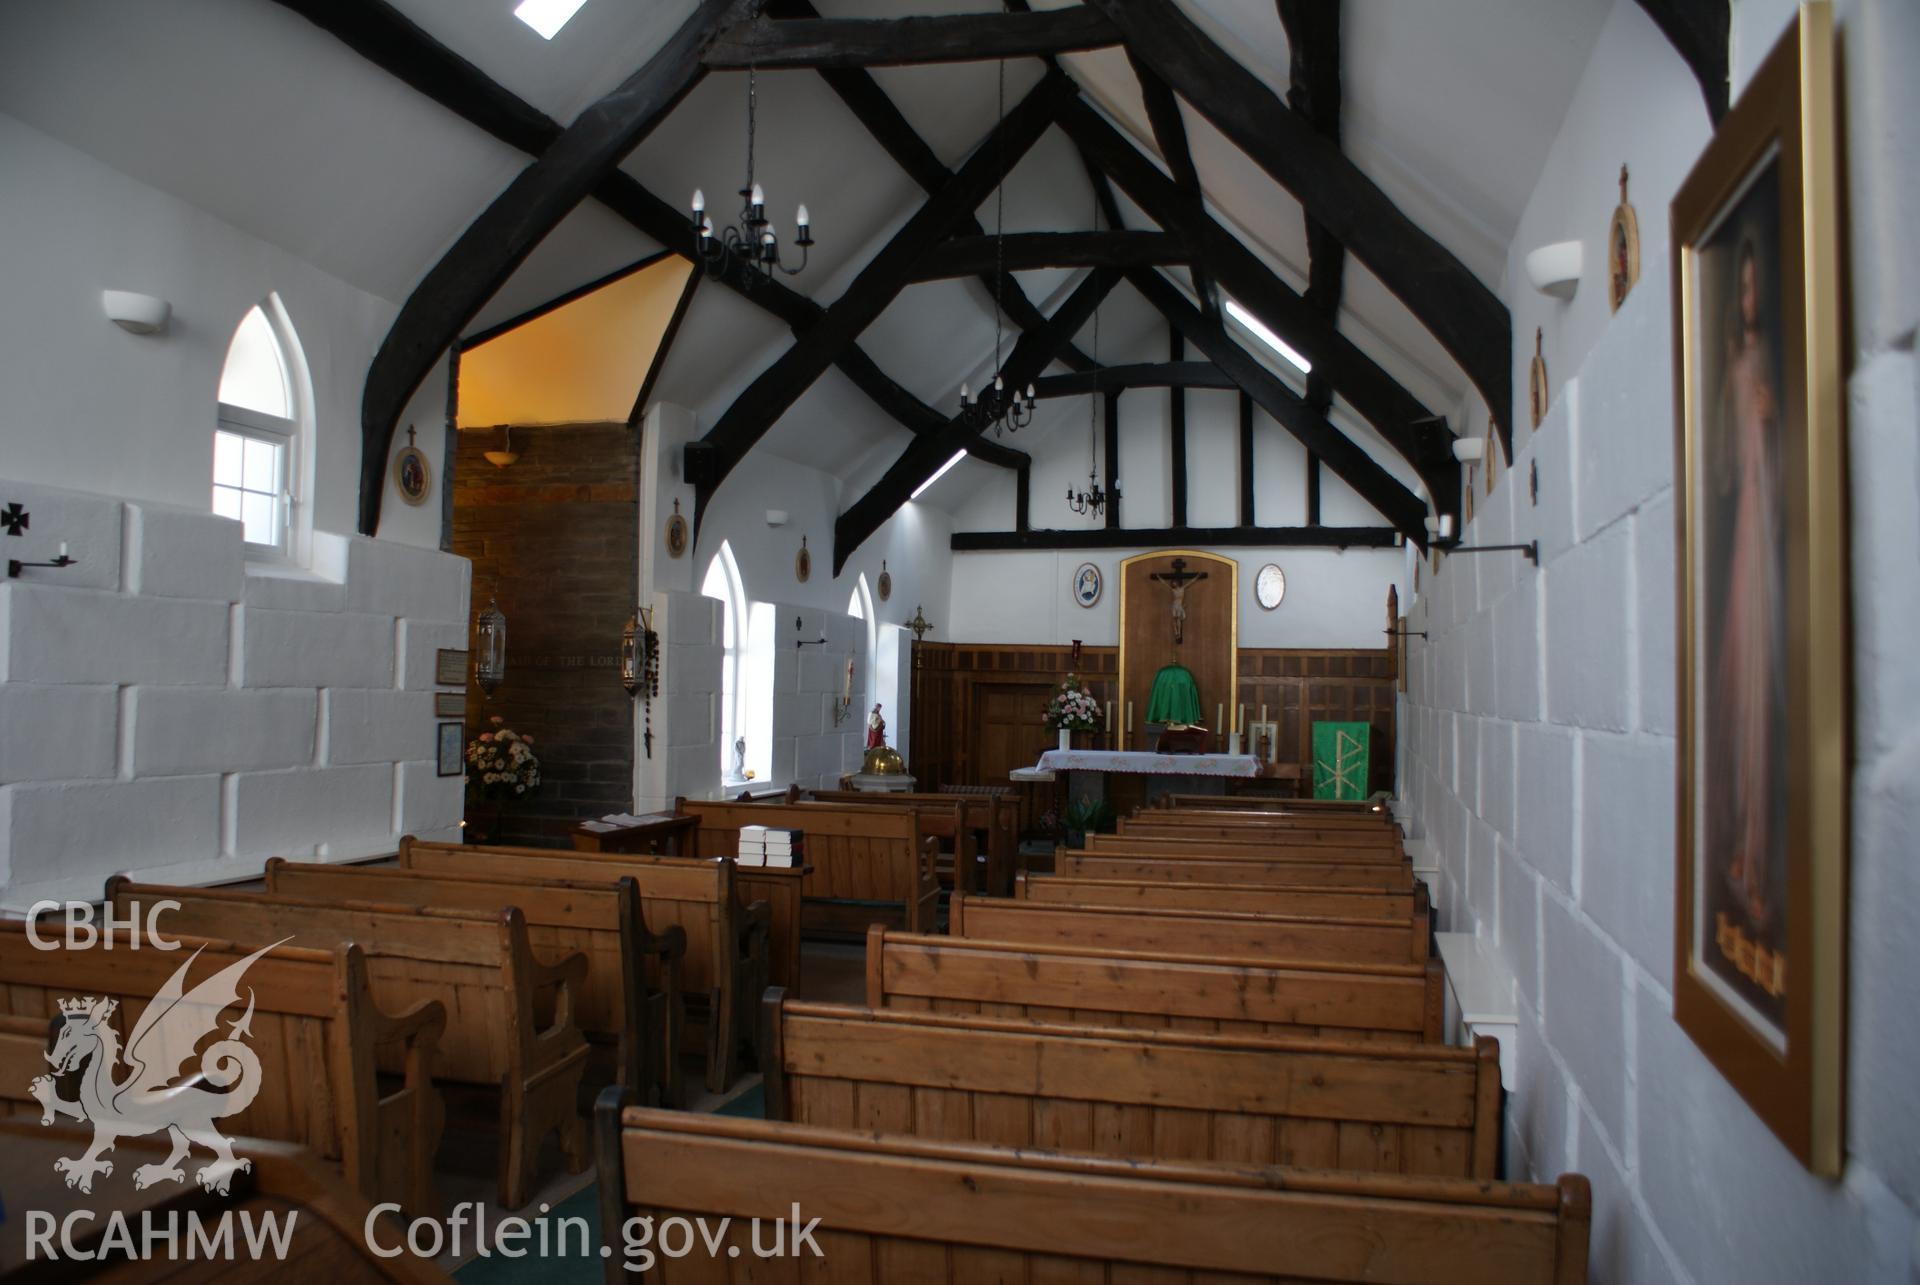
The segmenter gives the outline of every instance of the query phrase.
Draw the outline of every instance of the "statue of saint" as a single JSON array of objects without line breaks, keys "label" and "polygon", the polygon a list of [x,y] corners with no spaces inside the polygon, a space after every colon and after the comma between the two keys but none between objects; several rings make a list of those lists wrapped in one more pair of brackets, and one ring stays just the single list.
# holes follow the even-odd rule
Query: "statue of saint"
[{"label": "statue of saint", "polygon": [[868,731],[866,746],[868,750],[885,747],[886,722],[881,713],[881,703],[875,703],[867,721]]},{"label": "statue of saint", "polygon": [[746,741],[743,736],[735,740],[733,747],[733,778],[737,780],[746,778],[745,756],[746,752]]}]

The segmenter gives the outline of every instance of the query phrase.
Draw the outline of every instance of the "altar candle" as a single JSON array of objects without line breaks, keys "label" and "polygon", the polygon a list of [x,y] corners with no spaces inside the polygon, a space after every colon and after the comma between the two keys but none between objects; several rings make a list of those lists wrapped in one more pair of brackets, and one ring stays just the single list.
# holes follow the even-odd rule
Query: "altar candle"
[{"label": "altar candle", "polygon": [[1113,730],[1113,701],[1107,701],[1106,706],[1105,729],[1110,736]]},{"label": "altar candle", "polygon": [[1133,724],[1133,702],[1126,702],[1125,709],[1125,734],[1130,738]]},{"label": "altar candle", "polygon": [[1263,703],[1260,707],[1260,721],[1263,723],[1267,722],[1267,706]]},{"label": "altar candle", "polygon": [[1225,736],[1224,709],[1224,704],[1217,703],[1214,730],[1217,734]]},{"label": "altar candle", "polygon": [[1246,707],[1243,702],[1238,707],[1234,731],[1237,735],[1245,731],[1245,719]]}]

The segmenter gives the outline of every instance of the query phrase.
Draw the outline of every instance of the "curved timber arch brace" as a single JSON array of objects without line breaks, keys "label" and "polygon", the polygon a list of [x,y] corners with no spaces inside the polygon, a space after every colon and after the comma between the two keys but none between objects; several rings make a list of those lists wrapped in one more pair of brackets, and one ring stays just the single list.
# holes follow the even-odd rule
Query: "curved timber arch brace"
[{"label": "curved timber arch brace", "polygon": [[587,109],[471,224],[410,295],[373,360],[363,394],[361,482],[359,527],[362,534],[376,534],[382,505],[386,459],[400,414],[432,365],[539,242],[600,185],[705,74],[702,55],[721,30],[755,17],[765,0],[703,0],[694,13],[641,69]]}]

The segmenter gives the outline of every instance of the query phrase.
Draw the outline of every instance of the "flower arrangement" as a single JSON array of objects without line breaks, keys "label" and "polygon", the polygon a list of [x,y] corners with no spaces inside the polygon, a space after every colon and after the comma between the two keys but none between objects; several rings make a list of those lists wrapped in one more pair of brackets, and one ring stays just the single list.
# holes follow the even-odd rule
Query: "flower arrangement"
[{"label": "flower arrangement", "polygon": [[468,743],[465,753],[468,770],[466,779],[469,793],[490,799],[520,797],[537,788],[541,781],[539,760],[533,750],[534,738],[520,734],[505,726],[502,716],[492,716],[492,730],[484,732]]},{"label": "flower arrangement", "polygon": [[1049,728],[1071,730],[1093,730],[1098,724],[1100,705],[1093,695],[1081,682],[1076,675],[1070,674],[1050,699],[1043,711],[1045,722]]}]

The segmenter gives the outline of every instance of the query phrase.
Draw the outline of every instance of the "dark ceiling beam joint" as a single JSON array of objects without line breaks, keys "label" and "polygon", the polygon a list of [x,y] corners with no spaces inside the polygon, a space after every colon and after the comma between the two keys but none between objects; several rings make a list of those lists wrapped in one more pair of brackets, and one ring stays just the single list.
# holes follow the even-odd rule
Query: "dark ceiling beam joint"
[{"label": "dark ceiling beam joint", "polygon": [[[1174,181],[1190,201],[1195,212],[1204,212],[1203,189],[1191,153],[1189,141],[1178,99],[1164,81],[1129,47],[1128,58],[1139,83],[1154,139]],[[1204,314],[1213,320],[1219,320],[1219,305],[1209,277],[1202,266],[1195,264],[1191,269],[1193,286]]]},{"label": "dark ceiling beam joint", "polygon": [[884,18],[761,17],[721,31],[704,54],[708,69],[856,68],[996,60],[1086,51],[1119,44],[1119,33],[1100,12],[1082,5],[1024,14],[980,13]]},{"label": "dark ceiling beam joint", "polygon": [[1103,393],[1111,389],[1121,390],[1158,387],[1173,388],[1233,389],[1237,387],[1228,376],[1210,361],[1177,360],[1164,363],[1149,363],[1109,366],[1091,372],[1044,376],[1034,381],[1036,396],[1041,399]]},{"label": "dark ceiling beam joint", "polygon": [[1638,0],[1641,6],[1685,61],[1699,83],[1711,122],[1717,126],[1730,107],[1730,48],[1731,0]]},{"label": "dark ceiling beam joint", "polygon": [[1427,504],[1323,417],[1317,415],[1264,364],[1236,344],[1221,325],[1204,317],[1173,283],[1153,269],[1133,269],[1126,275],[1135,288],[1200,350],[1226,371],[1249,397],[1308,450],[1316,454],[1389,523],[1415,541],[1424,544]]},{"label": "dark ceiling beam joint", "polygon": [[918,261],[962,222],[1055,121],[1062,106],[1076,95],[1071,81],[1059,73],[1049,73],[999,122],[939,193],[929,199],[863,267],[846,290],[816,323],[747,387],[701,439],[685,447],[684,476],[696,487],[695,527],[715,491],[746,453],[905,288]]},{"label": "dark ceiling beam joint", "polygon": [[1128,49],[1276,181],[1286,188],[1397,296],[1461,366],[1485,400],[1497,424],[1503,450],[1511,460],[1512,324],[1506,304],[1447,248],[1420,227],[1335,146],[1292,111],[1259,79],[1213,42],[1170,0],[1089,0],[1111,18],[1127,40]]},{"label": "dark ceiling beam joint", "polygon": [[1191,253],[1177,237],[1159,232],[1095,231],[1091,232],[1035,232],[1007,234],[1003,239],[987,235],[959,235],[933,250],[915,269],[916,282],[992,273],[1002,259],[1008,273],[1052,268],[1156,266],[1187,263]]},{"label": "dark ceiling beam joint", "polygon": [[1451,437],[1422,402],[1314,310],[1231,232],[1183,200],[1176,185],[1134,145],[1084,103],[1074,103],[1062,117],[1062,126],[1091,162],[1118,184],[1151,218],[1186,241],[1193,253],[1208,264],[1216,280],[1242,304],[1309,358],[1360,416],[1415,468],[1443,513],[1458,513],[1459,471],[1451,456]]},{"label": "dark ceiling beam joint", "polygon": [[1064,551],[1172,546],[1367,549],[1390,549],[1399,546],[1402,535],[1390,526],[1320,526],[1195,528],[1179,523],[1167,528],[1030,529],[1011,532],[955,532],[948,543],[953,552]]},{"label": "dark ceiling beam joint", "polygon": [[[920,438],[909,444],[882,478],[835,521],[834,574],[911,497],[911,493],[943,466],[953,453],[980,434],[956,416],[945,434]],[[1036,380],[1072,336],[1077,333],[1120,279],[1118,270],[1098,268],[1091,271],[1048,320],[1046,327],[1026,333],[1016,343],[1004,367],[1007,385],[1017,388]]]}]

